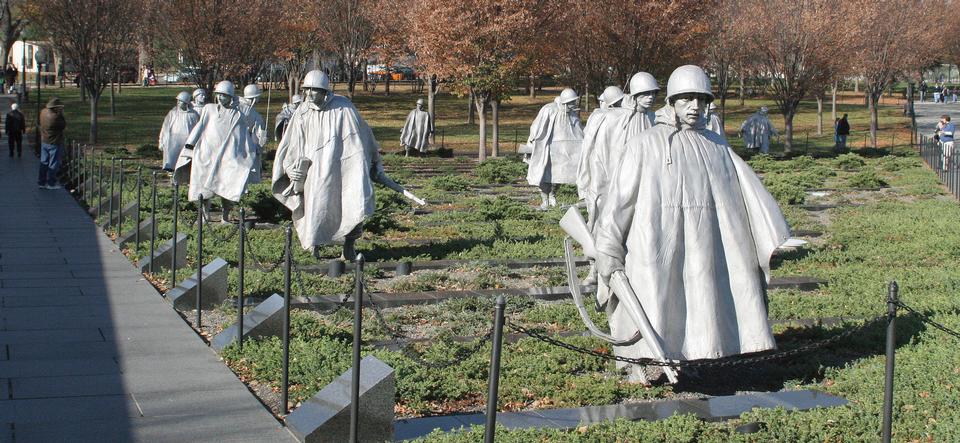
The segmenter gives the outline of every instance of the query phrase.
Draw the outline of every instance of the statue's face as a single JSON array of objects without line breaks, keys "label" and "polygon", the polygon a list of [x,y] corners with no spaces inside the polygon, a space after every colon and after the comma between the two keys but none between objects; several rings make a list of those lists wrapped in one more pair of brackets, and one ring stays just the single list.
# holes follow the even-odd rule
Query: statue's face
[{"label": "statue's face", "polygon": [[677,118],[683,126],[692,126],[696,124],[703,114],[709,102],[709,97],[702,94],[689,93],[691,94],[682,94],[676,97],[672,105],[676,114]]},{"label": "statue's face", "polygon": [[179,110],[184,111],[186,111],[188,107],[188,104],[184,102],[178,100],[177,102],[177,106]]},{"label": "statue's face", "polygon": [[645,109],[649,109],[653,106],[656,96],[656,91],[650,91],[648,92],[644,92],[639,94],[635,97],[635,101],[638,107]]},{"label": "statue's face", "polygon": [[225,107],[229,107],[231,104],[233,99],[234,98],[229,95],[218,93],[216,95],[216,99],[218,104]]},{"label": "statue's face", "polygon": [[253,106],[256,104],[258,97],[253,97],[255,98],[248,98],[244,99],[250,104],[248,105]]},{"label": "statue's face", "polygon": [[417,102],[416,107],[417,110],[422,110],[423,108],[423,104],[419,102]]},{"label": "statue's face", "polygon": [[565,108],[568,113],[572,113],[576,111],[577,102],[576,101],[572,101],[564,104]]},{"label": "statue's face", "polygon": [[206,97],[204,93],[199,93],[195,98],[195,102],[198,104],[202,105],[206,103]]},{"label": "statue's face", "polygon": [[319,88],[304,88],[303,91],[304,101],[312,103],[318,106],[322,104],[326,96],[327,92],[326,90]]}]

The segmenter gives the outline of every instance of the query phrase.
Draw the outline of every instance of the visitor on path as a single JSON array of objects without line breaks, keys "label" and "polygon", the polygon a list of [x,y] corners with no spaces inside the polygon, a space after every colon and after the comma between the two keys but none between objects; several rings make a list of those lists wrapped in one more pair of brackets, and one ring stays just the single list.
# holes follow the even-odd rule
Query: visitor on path
[{"label": "visitor on path", "polygon": [[64,147],[64,131],[66,127],[66,123],[63,113],[63,105],[59,97],[52,97],[40,114],[40,127],[41,141],[38,186],[43,189],[60,189],[57,176]]},{"label": "visitor on path", "polygon": [[356,257],[355,242],[361,236],[364,218],[373,215],[376,205],[373,182],[376,181],[422,205],[426,204],[402,188],[385,174],[377,143],[371,129],[348,98],[334,94],[327,75],[318,69],[308,72],[302,82],[304,101],[294,112],[277,150],[272,173],[272,189],[274,196],[292,212],[293,224],[303,249],[312,251],[318,257],[321,245],[344,241],[342,258],[353,261]]},{"label": "visitor on path", "polygon": [[162,168],[166,171],[173,171],[187,138],[199,119],[199,114],[190,106],[191,96],[189,92],[183,91],[177,95],[176,104],[167,114],[162,125],[158,141],[158,147],[163,156],[163,163]]},{"label": "visitor on path", "polygon": [[557,205],[554,188],[554,184],[575,184],[580,156],[581,146],[584,136],[576,106],[579,98],[575,91],[566,87],[554,101],[543,106],[531,126],[527,144],[531,150],[530,158],[526,160],[528,164],[527,179],[529,185],[539,186],[542,202],[539,208],[544,209]]},{"label": "visitor on path", "polygon": [[23,136],[26,131],[25,117],[19,110],[19,106],[16,102],[11,105],[11,111],[6,114],[5,121],[5,132],[8,138],[9,152],[9,157],[13,157],[16,150],[17,158],[22,157],[22,144]]},{"label": "visitor on path", "polygon": [[[765,289],[770,277],[770,256],[790,236],[790,229],[777,203],[750,167],[732,151],[725,138],[705,129],[704,111],[713,98],[709,77],[699,66],[687,65],[675,69],[667,84],[667,106],[657,112],[657,125],[630,140],[612,181],[595,230],[598,270],[603,281],[627,279],[636,288],[635,293],[657,335],[661,338],[666,359],[682,360],[713,359],[744,353],[758,352],[776,348],[767,316]],[[606,303],[612,337],[635,337],[638,327],[615,296]],[[616,356],[653,358],[644,338],[634,344],[612,347]],[[652,382],[643,367],[626,365],[632,381]]]},{"label": "visitor on path", "polygon": [[842,117],[835,122],[835,134],[836,150],[839,152],[845,152],[847,148],[846,145],[847,138],[850,132],[850,125],[848,121],[848,114],[844,113]]},{"label": "visitor on path", "polygon": [[429,113],[423,109],[425,101],[421,98],[416,101],[416,107],[408,115],[401,132],[401,144],[404,148],[405,156],[409,156],[413,150],[421,153],[426,153],[429,145],[429,137],[434,131],[434,125]]},{"label": "visitor on path", "polygon": [[954,150],[954,140],[955,124],[951,122],[951,117],[945,114],[941,116],[938,126],[938,131],[939,138],[942,148],[942,169],[947,170],[953,166],[952,158]]},{"label": "visitor on path", "polygon": [[923,103],[925,98],[925,94],[927,93],[928,87],[927,83],[924,81],[922,81],[919,88],[920,92],[920,102]]},{"label": "visitor on path", "polygon": [[196,201],[204,197],[203,213],[206,220],[210,219],[209,213],[212,199],[216,196],[220,197],[223,210],[221,223],[229,223],[230,210],[246,191],[257,148],[257,144],[249,130],[250,126],[243,113],[239,110],[233,83],[229,81],[221,81],[215,88],[215,102],[205,105],[196,124],[186,140],[175,168],[174,178],[177,183],[183,183],[189,176],[189,201]]}]

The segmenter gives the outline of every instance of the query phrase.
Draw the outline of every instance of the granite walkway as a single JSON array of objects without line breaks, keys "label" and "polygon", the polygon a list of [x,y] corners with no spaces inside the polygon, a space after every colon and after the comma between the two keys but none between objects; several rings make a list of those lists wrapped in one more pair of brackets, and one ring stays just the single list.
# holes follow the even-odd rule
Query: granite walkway
[{"label": "granite walkway", "polygon": [[[0,299],[0,442],[93,442],[164,441],[255,442],[294,441],[291,437],[203,341],[195,334],[99,229],[65,190],[40,190],[36,184],[37,160],[27,146],[22,158],[8,158],[5,138],[0,145]],[[0,108],[5,114],[10,102],[0,98]]]}]

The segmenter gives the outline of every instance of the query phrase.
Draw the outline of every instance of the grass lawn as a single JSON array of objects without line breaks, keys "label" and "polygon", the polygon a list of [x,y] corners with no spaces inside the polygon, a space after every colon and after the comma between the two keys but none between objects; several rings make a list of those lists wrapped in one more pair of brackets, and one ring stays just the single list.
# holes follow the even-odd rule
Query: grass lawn
[{"label": "grass lawn", "polygon": [[[899,280],[902,300],[950,327],[960,329],[960,312],[956,298],[960,280],[960,206],[922,165],[910,148],[890,148],[886,155],[865,151],[832,158],[752,156],[749,162],[780,202],[793,228],[823,232],[805,249],[775,258],[773,276],[811,275],[829,282],[817,292],[770,291],[771,319],[846,317],[853,320],[833,326],[803,327],[780,324],[773,329],[782,350],[860,326],[859,319],[884,313],[887,281]],[[620,421],[568,431],[538,430],[499,431],[498,441],[590,441],[765,442],[876,441],[879,435],[883,372],[883,327],[877,325],[831,347],[790,360],[730,370],[716,370],[675,386],[646,387],[621,381],[612,363],[525,339],[505,345],[499,410],[521,410],[630,402],[647,399],[800,388],[823,390],[849,399],[848,407],[797,413],[773,410],[751,412],[729,423],[704,423],[685,415],[654,423]],[[513,183],[524,174],[523,163],[503,158],[465,172],[457,168],[471,159],[407,158],[391,155],[384,158],[392,174],[433,204],[429,214],[413,214],[408,204],[391,192],[378,189],[378,218],[371,220],[358,248],[371,260],[462,259],[560,257],[563,234],[557,225],[562,210],[536,211],[533,188]],[[895,441],[960,441],[960,342],[920,322],[915,316],[904,315],[899,323]],[[375,347],[372,342],[390,337],[368,310],[364,321],[365,353],[381,358],[396,369],[398,417],[483,410],[486,389],[487,342],[461,364],[444,369],[425,368],[403,353]],[[331,315],[295,309],[292,328],[291,399],[296,403],[309,397],[349,366],[351,316],[345,310]],[[425,359],[436,362],[478,346],[453,342],[452,336],[483,335],[489,328],[492,298],[454,300],[440,305],[385,309],[387,321],[410,337],[431,339],[413,349]],[[380,292],[539,286],[565,284],[560,268],[511,269],[471,263],[402,277],[370,268],[367,283]],[[128,88],[122,97],[143,111],[102,123],[105,143],[155,144],[152,125],[158,125],[177,90]],[[275,411],[280,376],[279,339],[249,340],[242,351],[232,346],[223,355],[226,362]],[[511,296],[508,311],[511,320],[556,334],[584,330],[570,301],[546,302]],[[388,151],[415,97],[402,92],[388,98],[361,95],[355,100]],[[464,124],[465,100],[442,95],[438,104],[439,127],[451,127],[447,138],[472,151],[473,129]],[[305,272],[293,295],[341,294],[352,288],[352,276],[333,278]],[[255,260],[274,263],[282,254],[282,231],[276,229],[250,231]],[[518,97],[503,108],[504,124],[524,132],[538,106],[550,99]],[[235,240],[227,240],[231,228],[216,226],[216,235],[206,236],[204,262],[219,255],[235,266],[238,258]],[[248,271],[246,292],[260,298],[282,290],[282,270]],[[255,185],[243,203],[263,217],[279,218],[266,184]],[[171,237],[170,188],[159,188],[159,237]],[[881,128],[910,136],[898,108],[881,108]],[[183,203],[181,229],[187,229],[189,266],[197,260],[192,222],[196,208]],[[220,320],[206,321],[209,333],[230,325],[237,312],[228,303],[211,314]],[[853,129],[863,129],[866,111],[849,95],[839,109],[850,114]],[[769,101],[749,100],[743,108],[731,106],[728,129]],[[457,442],[477,441],[481,430],[429,436],[428,441]],[[75,90],[66,90],[69,121],[80,121]],[[566,341],[607,351],[610,347],[590,337],[566,337]],[[761,422],[761,432],[743,436],[732,431],[741,422]],[[803,114],[797,120],[798,133],[814,129],[815,115]],[[429,165],[448,172],[435,177],[420,176],[412,169]],[[321,263],[296,247],[295,260],[301,265]],[[835,204],[837,208],[814,212],[800,208],[804,204]],[[574,202],[575,191],[569,186],[560,190],[560,202]],[[818,140],[815,151],[825,151],[833,142],[832,135]],[[127,252],[134,258],[146,254],[146,242]],[[326,259],[340,255],[337,245],[322,249]],[[237,288],[237,270],[230,270],[231,293]],[[827,194],[810,195],[808,188],[832,188]],[[134,198],[130,176],[124,201]],[[167,274],[162,272],[153,280],[165,286]],[[493,196],[479,193],[495,185]]]}]

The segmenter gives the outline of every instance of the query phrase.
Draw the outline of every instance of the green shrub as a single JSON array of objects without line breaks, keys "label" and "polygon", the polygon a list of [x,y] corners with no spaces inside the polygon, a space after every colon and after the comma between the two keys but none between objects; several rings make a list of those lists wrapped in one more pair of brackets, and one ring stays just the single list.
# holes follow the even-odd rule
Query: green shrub
[{"label": "green shrub", "polygon": [[767,177],[765,180],[765,185],[767,189],[781,205],[800,204],[804,203],[806,196],[805,187],[799,184],[794,180],[787,179],[780,177]]},{"label": "green shrub", "polygon": [[386,231],[392,229],[397,229],[400,225],[396,219],[396,214],[410,210],[410,205],[404,197],[398,193],[388,189],[380,185],[376,185],[375,200],[376,198],[376,209],[373,215],[367,218],[364,223],[364,230],[377,234],[381,234]]},{"label": "green shrub", "polygon": [[509,220],[529,220],[537,218],[537,214],[527,205],[503,196],[499,196],[494,199],[490,198],[483,198],[472,215],[482,221]]},{"label": "green shrub", "polygon": [[137,157],[148,159],[158,159],[162,158],[162,153],[159,149],[157,145],[151,144],[143,144],[136,148],[135,153]]},{"label": "green shrub", "polygon": [[517,159],[500,157],[486,160],[475,168],[476,175],[482,182],[490,184],[500,184],[509,183],[523,178],[526,175],[527,165]]},{"label": "green shrub", "polygon": [[441,191],[454,192],[463,192],[468,190],[470,184],[466,179],[458,175],[448,174],[446,175],[438,176],[430,180],[430,187]]},{"label": "green shrub", "polygon": [[865,165],[864,160],[858,155],[850,153],[846,154],[843,154],[837,157],[834,161],[835,167],[844,171],[856,171]]},{"label": "green shrub", "polygon": [[252,209],[261,221],[271,223],[279,223],[285,221],[291,220],[292,215],[291,211],[275,198],[272,192],[270,183],[259,183],[251,185],[248,189],[248,193],[244,198],[244,204]]},{"label": "green shrub", "polygon": [[879,177],[875,169],[871,168],[861,171],[848,179],[849,186],[855,188],[868,188],[866,189],[878,188],[887,186],[887,183]]},{"label": "green shrub", "polygon": [[762,173],[773,171],[777,169],[777,162],[768,154],[761,153],[754,156],[747,162],[755,172]]}]

